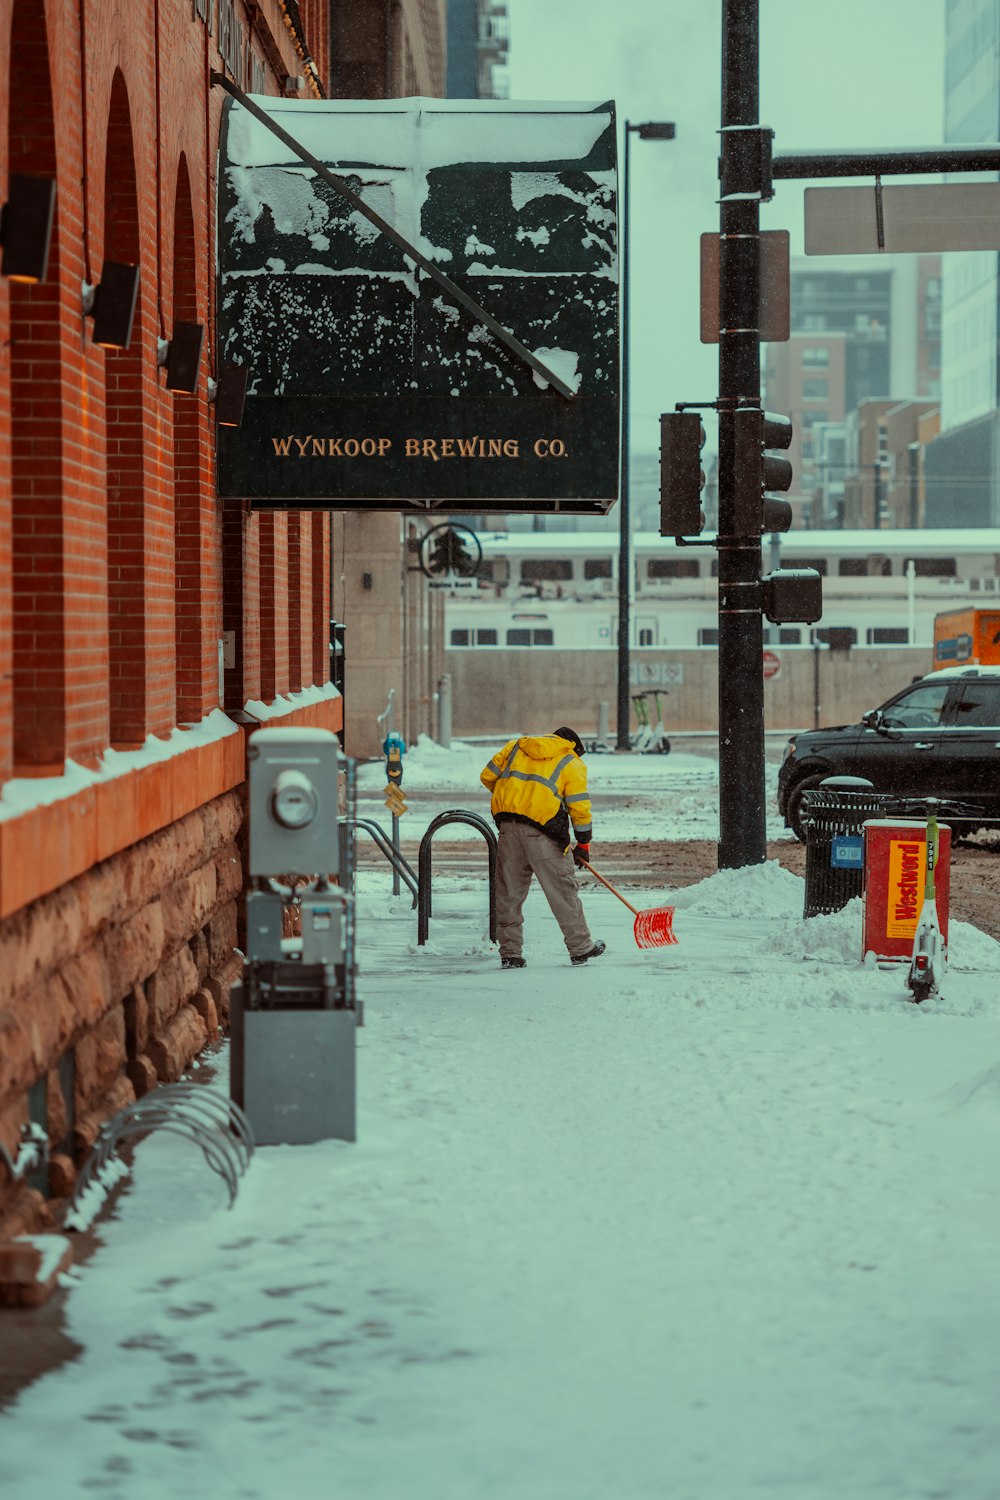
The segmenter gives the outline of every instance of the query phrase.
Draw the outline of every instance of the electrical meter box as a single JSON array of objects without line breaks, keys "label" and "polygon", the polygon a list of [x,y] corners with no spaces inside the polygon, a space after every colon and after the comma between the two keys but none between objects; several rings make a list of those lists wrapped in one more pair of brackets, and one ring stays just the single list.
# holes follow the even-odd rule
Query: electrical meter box
[{"label": "electrical meter box", "polygon": [[338,809],[338,777],[343,758],[336,735],[319,727],[260,728],[249,737],[249,877],[277,876],[292,871],[317,875],[337,874],[339,863]]}]

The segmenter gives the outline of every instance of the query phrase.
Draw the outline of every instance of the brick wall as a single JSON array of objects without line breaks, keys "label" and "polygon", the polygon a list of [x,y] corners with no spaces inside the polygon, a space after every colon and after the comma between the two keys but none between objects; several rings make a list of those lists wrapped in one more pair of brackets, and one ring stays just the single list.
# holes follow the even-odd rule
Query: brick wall
[{"label": "brick wall", "polygon": [[[222,69],[219,5],[163,0],[157,6],[109,5],[100,0],[0,0],[0,75],[9,101],[0,112],[0,202],[11,172],[56,179],[57,207],[47,282],[0,285],[0,504],[0,780],[66,776],[68,760],[93,769],[109,747],[129,747],[260,696],[271,699],[328,679],[330,527],[323,514],[259,517],[215,496],[215,414],[207,395],[214,364],[214,254],[217,140],[224,93],[210,87],[209,72]],[[0,1138],[10,1151],[41,1098],[56,1158],[50,1191],[64,1194],[103,1117],[160,1080],[176,1078],[223,1018],[242,879],[238,839],[245,771],[242,735],[235,734],[34,807],[0,801]],[[297,12],[275,0],[235,2],[240,47],[227,53],[246,87],[262,69],[266,91],[279,95],[284,75],[326,76],[330,63],[329,8],[324,0],[302,0]],[[99,349],[82,305],[81,286],[100,287],[106,260],[138,266],[140,291],[129,348]],[[157,355],[178,319],[205,326],[204,352],[195,394],[170,393]],[[9,1184],[0,1170],[0,1236],[47,1221],[41,1198]],[[301,721],[339,728],[339,704],[327,702],[299,712]],[[219,649],[224,630],[231,634],[231,661],[220,706]]]},{"label": "brick wall", "polygon": [[[162,1081],[177,1081],[194,1054],[215,1038],[228,1015],[228,982],[235,970],[236,900],[243,882],[237,840],[242,819],[241,798],[233,791],[106,861],[0,925],[0,969],[6,977],[0,1011],[0,1135],[15,1139],[23,1112],[19,1095],[25,1078],[33,1081],[54,1150],[50,1180],[54,1197],[70,1193],[78,1164],[92,1147],[102,1120]],[[47,1221],[40,1193],[0,1184],[0,1238]]]}]

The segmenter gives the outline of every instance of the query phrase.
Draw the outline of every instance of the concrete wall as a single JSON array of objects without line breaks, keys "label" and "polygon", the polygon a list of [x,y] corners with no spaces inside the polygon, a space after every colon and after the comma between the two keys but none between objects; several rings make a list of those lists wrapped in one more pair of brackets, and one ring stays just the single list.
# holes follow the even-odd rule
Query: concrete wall
[{"label": "concrete wall", "polygon": [[[457,736],[540,730],[566,722],[586,734],[597,729],[599,701],[608,702],[612,735],[615,729],[617,660],[615,652],[530,650],[494,652],[487,650],[446,651],[445,668],[453,679],[454,731]],[[804,728],[852,721],[931,668],[927,648],[855,649],[845,652],[800,647],[774,649],[781,671],[765,683],[765,720],[768,729]],[[662,666],[683,674],[681,683],[669,683],[664,704],[666,729],[714,732],[717,727],[717,653],[711,649],[633,652],[633,674],[654,675]],[[631,689],[632,693],[659,685],[652,681]]]}]

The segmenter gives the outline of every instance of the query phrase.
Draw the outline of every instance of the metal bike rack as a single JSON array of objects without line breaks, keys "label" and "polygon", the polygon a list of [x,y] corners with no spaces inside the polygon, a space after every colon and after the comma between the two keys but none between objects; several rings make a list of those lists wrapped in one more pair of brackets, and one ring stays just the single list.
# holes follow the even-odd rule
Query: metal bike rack
[{"label": "metal bike rack", "polygon": [[379,823],[373,819],[355,817],[344,822],[355,828],[361,828],[368,832],[376,845],[406,885],[413,899],[413,906],[417,908],[419,883],[417,875],[403,854],[395,849],[391,840]]},{"label": "metal bike rack", "polygon": [[489,885],[489,934],[491,942],[497,942],[496,886],[497,837],[493,829],[484,817],[476,813],[462,810],[451,810],[437,815],[427,829],[420,843],[418,857],[418,945],[426,944],[432,910],[432,838],[439,828],[451,823],[462,823],[475,828],[482,833],[487,844]]},{"label": "metal bike rack", "polygon": [[244,1112],[227,1097],[199,1084],[181,1082],[157,1088],[139,1100],[124,1107],[101,1125],[91,1154],[75,1185],[67,1227],[74,1228],[72,1219],[90,1185],[97,1181],[122,1142],[159,1129],[185,1137],[200,1147],[206,1162],[226,1183],[231,1208],[236,1199],[240,1178],[246,1170],[254,1149],[253,1133]]}]

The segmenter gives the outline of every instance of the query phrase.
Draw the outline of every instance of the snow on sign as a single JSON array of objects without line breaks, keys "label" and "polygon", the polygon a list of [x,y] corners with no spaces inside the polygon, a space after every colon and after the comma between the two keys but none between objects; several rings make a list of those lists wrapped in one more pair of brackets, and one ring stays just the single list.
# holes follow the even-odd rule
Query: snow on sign
[{"label": "snow on sign", "polygon": [[[430,100],[296,102],[258,96],[226,105],[220,161],[218,359],[249,369],[242,426],[219,429],[219,492],[261,507],[402,509],[474,502],[477,511],[522,509],[604,514],[618,496],[618,337],[615,106]],[[260,111],[361,199],[359,207],[269,128]],[[416,260],[362,209],[372,210],[417,252]]]}]

